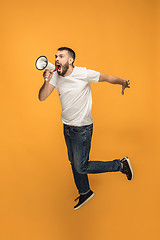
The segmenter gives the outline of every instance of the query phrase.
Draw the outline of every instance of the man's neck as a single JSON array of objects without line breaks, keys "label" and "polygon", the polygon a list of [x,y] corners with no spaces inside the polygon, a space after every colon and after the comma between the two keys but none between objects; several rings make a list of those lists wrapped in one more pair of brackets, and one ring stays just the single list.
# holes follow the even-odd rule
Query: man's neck
[{"label": "man's neck", "polygon": [[69,68],[65,75],[64,76],[64,77],[68,76],[73,72],[74,68],[74,66],[69,66]]}]

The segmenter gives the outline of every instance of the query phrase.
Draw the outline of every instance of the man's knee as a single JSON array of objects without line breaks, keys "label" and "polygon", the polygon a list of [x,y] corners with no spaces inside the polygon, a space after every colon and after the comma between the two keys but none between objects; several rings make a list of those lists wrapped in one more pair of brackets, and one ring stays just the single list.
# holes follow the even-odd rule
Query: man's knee
[{"label": "man's knee", "polygon": [[78,165],[76,166],[75,167],[76,171],[80,174],[86,174],[86,167],[82,165]]}]

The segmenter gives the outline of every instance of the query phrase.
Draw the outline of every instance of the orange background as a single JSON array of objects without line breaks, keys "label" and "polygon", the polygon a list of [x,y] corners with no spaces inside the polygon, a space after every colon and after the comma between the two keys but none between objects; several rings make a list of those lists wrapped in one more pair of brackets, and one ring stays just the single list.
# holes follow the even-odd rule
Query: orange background
[{"label": "orange background", "polygon": [[[1,136],[0,187],[1,191],[0,202],[0,240],[47,240],[96,239],[100,240],[107,239],[111,240],[124,239],[159,239],[160,189],[160,179],[159,142],[160,138],[159,115],[159,102],[158,59],[160,55],[160,49],[158,44],[160,40],[160,15],[158,11],[160,7],[159,1],[153,0],[131,0],[67,1],[26,1],[8,1],[1,3],[1,80]],[[41,55],[46,55],[50,62],[54,62],[54,55],[57,47],[66,46],[73,48],[77,55],[75,66],[85,66],[90,69],[120,77],[124,77],[131,80],[131,89],[127,89],[124,96],[121,95],[121,87],[104,83],[92,84],[94,129],[91,156],[91,160],[110,160],[128,155],[131,159],[135,174],[135,179],[131,182],[127,181],[124,175],[116,173],[89,175],[91,187],[96,194],[92,200],[78,211],[73,211],[74,203],[73,199],[77,197],[77,191],[74,184],[65,146],[60,118],[61,108],[57,91],[53,92],[45,102],[38,101],[38,92],[43,83],[42,73],[35,68],[35,59]]]}]

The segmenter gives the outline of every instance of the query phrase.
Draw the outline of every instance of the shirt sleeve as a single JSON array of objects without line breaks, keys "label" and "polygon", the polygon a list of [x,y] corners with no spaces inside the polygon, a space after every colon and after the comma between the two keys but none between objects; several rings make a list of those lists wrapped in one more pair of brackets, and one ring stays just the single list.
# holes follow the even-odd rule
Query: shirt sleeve
[{"label": "shirt sleeve", "polygon": [[58,73],[54,72],[51,79],[50,79],[49,83],[56,87],[57,81],[57,74]]},{"label": "shirt sleeve", "polygon": [[96,71],[88,69],[87,70],[87,79],[89,82],[93,82],[97,83],[98,82],[100,77],[100,73]]}]

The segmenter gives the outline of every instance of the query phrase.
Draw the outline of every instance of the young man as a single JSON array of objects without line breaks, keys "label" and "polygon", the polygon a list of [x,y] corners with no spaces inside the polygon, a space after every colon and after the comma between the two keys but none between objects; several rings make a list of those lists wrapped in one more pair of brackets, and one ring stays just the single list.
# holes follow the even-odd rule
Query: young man
[{"label": "young man", "polygon": [[90,188],[87,174],[91,174],[120,171],[127,176],[128,180],[133,180],[133,172],[129,158],[127,156],[121,160],[117,159],[113,161],[89,161],[89,157],[93,127],[92,112],[92,99],[90,86],[90,82],[107,82],[113,84],[118,84],[122,85],[122,95],[124,92],[125,88],[129,88],[130,82],[116,77],[97,72],[98,71],[89,70],[84,67],[74,67],[75,53],[71,48],[63,47],[59,48],[55,56],[55,64],[57,68],[56,72],[46,70],[43,75],[44,79],[48,79],[48,81],[44,80],[44,83],[39,92],[39,100],[44,101],[51,93],[55,87],[58,91],[62,107],[61,119],[64,126],[64,135],[68,151],[68,157],[70,161],[76,186],[80,195],[76,200],[80,199],[74,209],[78,209],[94,196],[94,194]]}]

